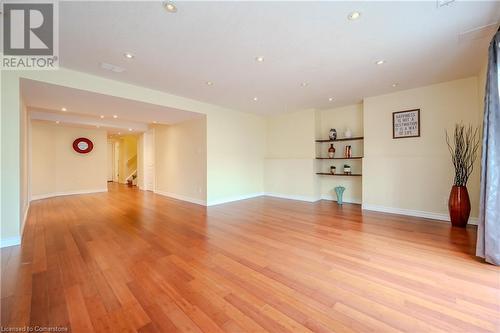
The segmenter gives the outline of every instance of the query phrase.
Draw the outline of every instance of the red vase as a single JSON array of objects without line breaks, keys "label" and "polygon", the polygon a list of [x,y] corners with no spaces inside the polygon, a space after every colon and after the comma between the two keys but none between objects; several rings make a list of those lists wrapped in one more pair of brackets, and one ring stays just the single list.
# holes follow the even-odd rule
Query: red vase
[{"label": "red vase", "polygon": [[470,203],[469,195],[466,186],[456,186],[454,185],[451,190],[449,198],[448,206],[449,210],[450,218],[452,226],[465,228],[467,224],[469,217],[471,208]]}]

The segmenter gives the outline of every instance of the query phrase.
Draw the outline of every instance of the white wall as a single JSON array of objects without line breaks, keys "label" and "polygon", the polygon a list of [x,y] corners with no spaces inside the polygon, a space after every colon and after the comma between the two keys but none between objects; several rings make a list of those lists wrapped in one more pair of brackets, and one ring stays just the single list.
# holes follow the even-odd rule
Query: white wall
[{"label": "white wall", "polygon": [[[107,139],[105,130],[73,127],[51,122],[32,120],[31,143],[31,191],[33,200],[64,194],[94,192],[107,190],[106,166],[107,162]],[[80,137],[89,138],[95,146],[89,154],[79,154],[72,149],[73,140]]]},{"label": "white wall", "polygon": [[206,117],[202,117],[171,125],[158,125],[154,126],[155,144],[155,192],[172,197],[204,205],[206,201],[207,192],[206,183],[207,166],[206,162],[207,158],[206,151],[207,144],[206,137]]},{"label": "white wall", "polygon": [[[463,79],[364,99],[364,109],[365,157],[363,161],[363,204],[364,208],[414,214],[445,219],[448,215],[447,202],[453,180],[454,172],[445,140],[445,130],[451,131],[456,123],[479,125],[481,116],[479,108],[478,85],[478,77]],[[421,138],[392,139],[392,112],[417,108],[421,109]],[[471,217],[478,217],[479,181],[479,155],[478,162],[468,185],[472,208]]]},{"label": "white wall", "polygon": [[265,167],[264,188],[266,193],[271,195],[288,198],[309,201],[314,201],[319,199],[318,180],[315,172],[315,114],[314,110],[307,110],[269,117],[267,118],[267,146],[265,162]]}]

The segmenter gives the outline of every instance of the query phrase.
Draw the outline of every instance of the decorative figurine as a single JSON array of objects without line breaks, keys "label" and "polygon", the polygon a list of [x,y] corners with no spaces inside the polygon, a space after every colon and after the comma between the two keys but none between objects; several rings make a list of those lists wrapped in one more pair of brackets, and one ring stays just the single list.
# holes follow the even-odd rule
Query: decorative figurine
[{"label": "decorative figurine", "polygon": [[330,166],[330,172],[331,174],[335,174],[336,172],[336,167],[334,166]]},{"label": "decorative figurine", "polygon": [[328,150],[328,154],[329,158],[333,158],[335,153],[335,147],[334,149],[333,144],[331,144]]},{"label": "decorative figurine", "polygon": [[334,128],[330,129],[329,134],[329,139],[332,140],[336,140],[337,138],[337,133],[336,129],[332,129]]}]

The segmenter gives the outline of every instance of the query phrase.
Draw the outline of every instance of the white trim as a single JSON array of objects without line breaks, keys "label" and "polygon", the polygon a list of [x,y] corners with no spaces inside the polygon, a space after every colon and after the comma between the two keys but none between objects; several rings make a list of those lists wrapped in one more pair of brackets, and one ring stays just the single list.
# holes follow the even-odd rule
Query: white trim
[{"label": "white trim", "polygon": [[261,192],[257,192],[259,193],[252,193],[244,195],[229,197],[221,199],[213,200],[209,202],[207,202],[207,206],[212,206],[231,202],[248,199],[257,197],[262,196],[265,194]]},{"label": "white trim", "polygon": [[[442,222],[449,222],[450,218],[448,214],[437,213],[424,211],[406,209],[389,207],[369,204],[363,204],[362,207],[363,210],[375,211],[388,213],[395,214],[432,219]],[[475,217],[470,217],[468,223],[468,224],[477,225],[479,219]]]},{"label": "white trim", "polygon": [[106,188],[104,189],[83,190],[77,191],[57,192],[44,194],[32,195],[30,201],[39,200],[53,197],[60,196],[75,195],[86,194],[97,193],[106,192],[109,190]]},{"label": "white trim", "polygon": [[185,201],[196,204],[206,206],[206,201],[201,199],[194,198],[182,195],[180,195],[168,192],[160,191],[157,190],[153,192],[155,193],[164,196],[172,198],[183,201]]},{"label": "white trim", "polygon": [[263,195],[267,196],[279,198],[284,199],[301,201],[310,202],[315,202],[321,199],[318,199],[320,198],[310,196],[294,195],[283,194],[279,193],[267,192]]},{"label": "white trim", "polygon": [[20,236],[22,240],[22,237],[24,233],[25,226],[27,221],[27,218],[30,206],[30,202],[28,201],[26,208],[23,215],[24,215],[23,218],[21,226]]},{"label": "white trim", "polygon": [[21,241],[20,240],[20,236],[14,236],[16,237],[12,237],[3,239],[0,240],[0,248],[2,248],[12,246],[20,245]]}]

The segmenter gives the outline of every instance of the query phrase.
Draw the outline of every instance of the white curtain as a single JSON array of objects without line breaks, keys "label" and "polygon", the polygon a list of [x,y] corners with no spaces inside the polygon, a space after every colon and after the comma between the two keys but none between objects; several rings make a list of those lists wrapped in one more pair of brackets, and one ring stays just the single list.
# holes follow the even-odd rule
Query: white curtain
[{"label": "white curtain", "polygon": [[486,88],[483,128],[482,161],[480,195],[480,212],[477,238],[476,255],[482,257],[491,264],[500,265],[500,196],[499,192],[500,188],[500,106],[499,73],[500,37],[500,32],[497,32],[490,43]]}]

